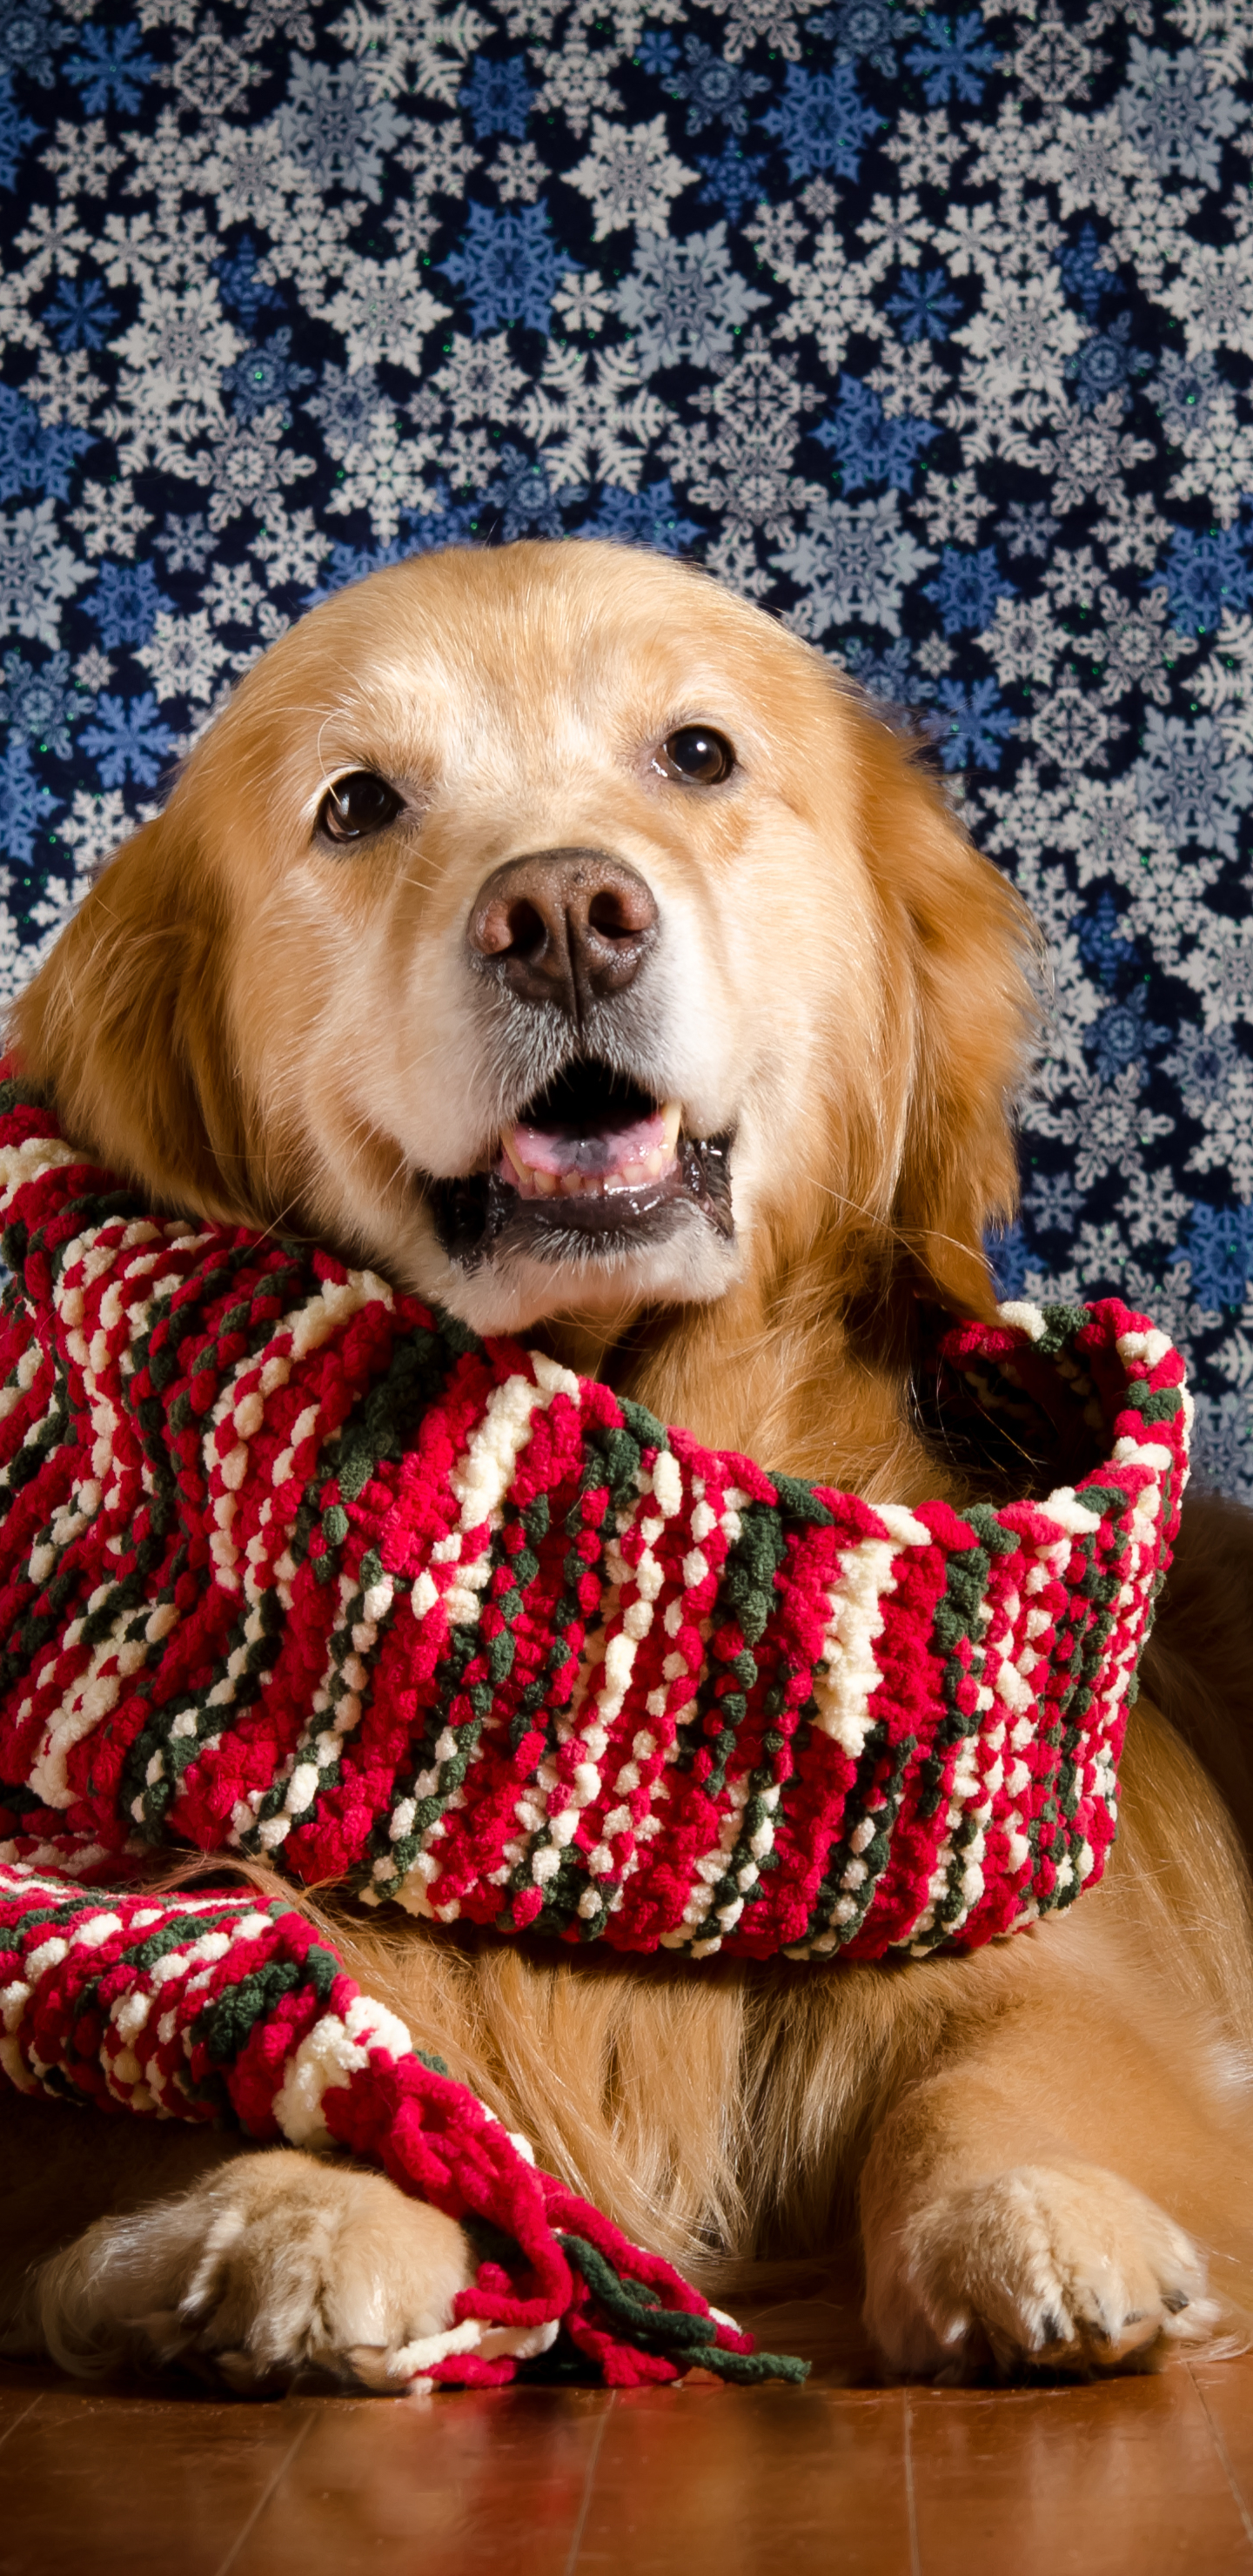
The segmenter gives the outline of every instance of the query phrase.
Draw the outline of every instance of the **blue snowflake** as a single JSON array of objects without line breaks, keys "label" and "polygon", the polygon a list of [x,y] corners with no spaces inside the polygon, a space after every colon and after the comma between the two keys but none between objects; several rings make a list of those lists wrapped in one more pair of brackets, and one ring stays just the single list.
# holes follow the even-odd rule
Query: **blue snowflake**
[{"label": "blue snowflake", "polygon": [[66,421],[44,426],[35,407],[10,388],[0,385],[0,500],[8,500],[27,490],[37,490],[63,500],[69,498],[71,474],[77,459],[92,443],[91,434]]},{"label": "blue snowflake", "polygon": [[21,114],[13,102],[11,75],[7,71],[0,76],[0,187],[11,191],[15,186],[18,166],[28,145],[37,138],[41,130],[33,121]]},{"label": "blue snowflake", "polygon": [[50,86],[54,77],[53,53],[70,40],[71,29],[57,22],[48,0],[0,0],[0,62],[12,72],[21,72],[44,88]]},{"label": "blue snowflake", "polygon": [[1188,1114],[1197,1115],[1204,1106],[1226,1100],[1243,1057],[1230,1026],[1207,1031],[1195,1024],[1185,1024],[1177,1033],[1177,1046],[1164,1061],[1164,1069],[1175,1077]]},{"label": "blue snowflake", "polygon": [[1130,971],[1138,965],[1138,950],[1135,943],[1124,934],[1122,922],[1112,894],[1107,887],[1091,911],[1080,917],[1078,925],[1078,945],[1081,958],[1094,967],[1105,987],[1112,986],[1120,974]]},{"label": "blue snowflake", "polygon": [[82,34],[82,50],[68,57],[63,69],[82,91],[84,107],[95,115],[112,106],[131,114],[140,106],[143,87],[157,74],[158,63],[140,47],[139,29],[127,25],[108,35],[102,28],[86,27]]},{"label": "blue snowflake", "polygon": [[609,484],[604,487],[600,509],[577,533],[645,545],[670,555],[697,541],[704,533],[699,524],[680,516],[669,476],[633,494]]},{"label": "blue snowflake", "polygon": [[416,550],[407,539],[397,538],[374,549],[355,547],[343,541],[334,544],[319,585],[303,594],[304,605],[317,605],[343,588],[386,566],[394,565],[407,559]]},{"label": "blue snowflake", "polygon": [[1016,1218],[1008,1227],[991,1229],[985,1238],[984,1247],[998,1296],[1004,1300],[1018,1299],[1022,1295],[1028,1268],[1032,1262],[1032,1253],[1021,1218]]},{"label": "blue snowflake", "polygon": [[648,30],[641,38],[634,60],[645,73],[657,78],[664,78],[679,60],[679,49],[676,41],[666,30]]},{"label": "blue snowflake", "polygon": [[1095,319],[1103,299],[1122,296],[1124,291],[1120,282],[1111,272],[1097,264],[1103,246],[1091,221],[1084,223],[1075,245],[1063,245],[1055,255],[1067,293],[1078,298],[1090,318]]},{"label": "blue snowflake", "polygon": [[280,146],[294,156],[321,190],[336,183],[375,202],[381,197],[384,175],[384,156],[400,144],[408,129],[363,62],[341,62],[336,69],[316,54],[307,60],[291,56],[288,94],[275,119],[273,130]]},{"label": "blue snowflake", "polygon": [[471,310],[474,337],[516,322],[548,334],[552,301],[559,278],[578,264],[552,242],[547,208],[543,202],[514,212],[495,213],[473,202],[468,207],[468,225],[457,251],[441,264],[443,272],[460,288]]},{"label": "blue snowflake", "polygon": [[947,273],[942,265],[928,271],[904,269],[897,294],[889,300],[886,309],[899,323],[901,340],[911,344],[924,336],[933,341],[944,341],[961,310],[960,300],[950,291]]},{"label": "blue snowflake", "polygon": [[1205,1203],[1194,1203],[1191,1217],[1171,1262],[1190,1261],[1193,1288],[1200,1305],[1211,1310],[1242,1307],[1253,1270],[1253,1208],[1242,1206],[1215,1208]]},{"label": "blue snowflake", "polygon": [[1084,1049],[1093,1055],[1102,1082],[1112,1084],[1128,1064],[1142,1063],[1149,1053],[1168,1042],[1172,1030],[1146,1020],[1147,994],[1142,983],[1129,998],[1110,1002],[1084,1034]]},{"label": "blue snowflake", "polygon": [[1011,502],[1004,518],[997,523],[997,534],[1003,538],[1009,557],[1018,560],[1026,557],[1047,559],[1061,523],[1049,513],[1047,502],[1038,501],[1030,504]]},{"label": "blue snowflake", "polygon": [[767,156],[745,155],[729,137],[718,157],[697,157],[696,166],[704,175],[705,183],[698,193],[700,203],[721,206],[730,225],[738,225],[747,206],[759,202],[764,192],[764,176],[767,166]]},{"label": "blue snowflake", "polygon": [[1181,631],[1200,635],[1217,627],[1225,610],[1240,614],[1249,606],[1253,578],[1247,552],[1249,537],[1235,528],[1200,534],[1178,529],[1173,537],[1163,570],[1150,576],[1147,587],[1159,586],[1164,572],[1172,620]]},{"label": "blue snowflake", "polygon": [[183,516],[167,513],[164,532],[155,539],[155,546],[166,558],[167,571],[172,575],[185,571],[201,574],[207,569],[215,544],[208,532],[203,511]]},{"label": "blue snowflake", "polygon": [[936,710],[925,719],[927,729],[935,741],[945,770],[954,771],[969,765],[995,770],[1000,767],[1004,740],[1015,731],[1016,718],[1001,702],[994,679],[984,677],[967,690],[956,680],[942,679],[936,685]]},{"label": "blue snowflake", "polygon": [[1249,1394],[1228,1388],[1216,1398],[1199,1392],[1196,1397],[1196,1414],[1190,1452],[1193,1485],[1202,1490],[1220,1492],[1248,1503],[1253,1501],[1253,1424]]},{"label": "blue snowflake", "polygon": [[0,761],[0,854],[27,871],[33,866],[36,834],[41,822],[63,801],[42,784],[33,770],[29,745],[23,738],[11,742]]},{"label": "blue snowflake", "polygon": [[[557,538],[565,533],[560,503],[551,489],[543,460],[533,460],[509,443],[500,450],[497,479],[480,496],[476,507],[480,516],[489,511],[498,514],[494,534],[505,544],[526,533]],[[581,502],[587,497],[583,487],[572,487],[562,496],[567,503]]]},{"label": "blue snowflake", "polygon": [[156,696],[149,690],[128,701],[106,693],[99,698],[96,714],[98,719],[86,728],[81,738],[83,747],[98,764],[100,780],[105,788],[122,786],[128,774],[140,785],[154,786],[173,747],[174,737],[170,727],[158,717]]},{"label": "blue snowflake", "polygon": [[830,74],[809,74],[794,65],[788,65],[782,102],[761,119],[766,130],[774,134],[787,157],[789,181],[794,184],[814,171],[833,169],[839,177],[857,180],[863,143],[877,130],[880,119],[862,105],[852,69],[839,63]]},{"label": "blue snowflake", "polygon": [[916,29],[919,21],[894,9],[887,0],[840,0],[840,5],[807,20],[806,35],[835,41],[839,58],[847,60],[864,57],[872,67],[888,78],[896,72],[895,42]]},{"label": "blue snowflake", "polygon": [[933,685],[912,675],[909,639],[901,635],[878,653],[862,639],[853,636],[842,645],[843,660],[860,685],[898,717],[905,720],[913,706],[933,695]]},{"label": "blue snowflake", "polygon": [[220,278],[223,303],[238,313],[246,329],[251,332],[260,313],[266,310],[281,309],[282,297],[260,279],[255,246],[250,235],[245,233],[236,251],[229,257],[224,255],[212,263],[213,272]]},{"label": "blue snowflake", "polygon": [[1000,60],[1000,53],[986,40],[982,20],[977,12],[969,12],[954,20],[928,13],[922,20],[921,40],[905,58],[909,68],[922,80],[927,102],[933,107],[943,105],[953,95],[970,104],[981,103],[985,78]]},{"label": "blue snowflake", "polygon": [[515,56],[502,63],[491,63],[481,56],[475,61],[468,84],[459,92],[459,104],[468,110],[474,124],[476,141],[498,133],[517,139],[524,137],[534,95],[528,83],[524,56]]},{"label": "blue snowflake", "polygon": [[815,438],[836,456],[842,479],[841,490],[850,495],[875,482],[884,481],[892,488],[907,494],[911,489],[918,457],[938,433],[936,425],[912,417],[888,418],[880,397],[854,377],[842,373],[836,409],[814,431]]},{"label": "blue snowflake", "polygon": [[435,486],[436,507],[424,513],[407,513],[405,522],[410,532],[408,552],[415,554],[473,542],[477,535],[478,523],[471,504],[454,502],[447,482],[440,477]]},{"label": "blue snowflake", "polygon": [[330,453],[338,457],[367,436],[371,422],[386,401],[373,368],[366,366],[349,375],[333,364],[326,366],[316,394],[306,398],[302,406],[321,426]]},{"label": "blue snowflake", "polygon": [[18,651],[10,651],[3,660],[3,686],[0,690],[0,719],[14,733],[34,740],[39,750],[65,760],[71,753],[71,727],[91,713],[95,702],[88,692],[71,685],[69,651],[59,650],[41,667],[31,667]]},{"label": "blue snowflake", "polygon": [[1128,403],[1127,387],[1134,376],[1146,372],[1153,363],[1149,354],[1130,346],[1131,314],[1119,315],[1109,330],[1092,334],[1079,351],[1066,361],[1065,376],[1076,383],[1080,411],[1090,411],[1112,392],[1121,392],[1124,411]]},{"label": "blue snowflake", "polygon": [[686,133],[696,135],[708,124],[720,120],[734,135],[743,136],[747,129],[749,98],[770,88],[768,80],[724,59],[698,38],[688,34],[683,41],[687,68],[673,73],[665,85],[670,96],[687,104]]},{"label": "blue snowflake", "polygon": [[1083,1205],[1083,1195],[1078,1189],[1071,1172],[1037,1173],[1024,1197],[1024,1205],[1038,1233],[1057,1233],[1067,1235],[1072,1233]]},{"label": "blue snowflake", "polygon": [[81,605],[99,630],[102,644],[106,651],[145,644],[152,634],[158,613],[169,604],[158,588],[151,563],[123,564],[104,562],[92,590],[84,595]]},{"label": "blue snowflake", "polygon": [[942,549],[939,574],[923,587],[925,595],[940,608],[946,637],[965,631],[981,632],[991,625],[998,597],[1015,595],[1016,585],[1005,580],[999,573],[995,547],[991,546],[970,552],[947,546]]},{"label": "blue snowflake", "polygon": [[89,279],[82,285],[63,279],[43,318],[55,334],[59,348],[64,354],[79,346],[96,351],[104,346],[108,333],[119,319],[117,308],[107,300],[103,288],[97,280]]},{"label": "blue snowflake", "polygon": [[1187,359],[1182,352],[1164,351],[1160,369],[1148,388],[1168,437],[1175,445],[1208,427],[1222,384],[1213,353],[1204,350]]},{"label": "blue snowflake", "polygon": [[314,381],[313,371],[290,362],[291,328],[285,327],[274,333],[264,345],[248,350],[222,375],[223,388],[232,398],[238,419],[247,423],[271,405],[281,404],[286,408],[290,393]]}]

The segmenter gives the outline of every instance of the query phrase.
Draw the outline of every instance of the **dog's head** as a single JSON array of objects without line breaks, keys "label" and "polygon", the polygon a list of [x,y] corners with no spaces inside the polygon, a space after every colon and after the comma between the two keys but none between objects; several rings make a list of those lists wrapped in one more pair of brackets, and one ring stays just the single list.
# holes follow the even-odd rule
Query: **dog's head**
[{"label": "dog's head", "polygon": [[314,610],[257,664],[189,760],[163,813],[121,848],[15,1012],[19,1058],[52,1087],[70,1133],[174,1206],[318,1234],[488,1331],[520,1329],[559,1312],[624,1321],[642,1308],[716,1299],[747,1266],[764,1270],[825,1245],[848,1294],[877,1289],[902,1260],[951,1302],[986,1310],[983,1228],[1012,1204],[1015,1172],[1006,1112],[1030,1016],[1021,910],[900,742],[818,654],[698,572],[631,549],[534,543],[427,556],[379,573]]}]

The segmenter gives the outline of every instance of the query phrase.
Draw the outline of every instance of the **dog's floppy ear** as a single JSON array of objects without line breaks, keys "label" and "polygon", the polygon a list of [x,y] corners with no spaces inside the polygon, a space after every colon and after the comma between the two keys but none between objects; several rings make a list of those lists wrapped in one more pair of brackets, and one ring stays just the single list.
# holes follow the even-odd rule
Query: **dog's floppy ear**
[{"label": "dog's floppy ear", "polygon": [[222,1021],[224,924],[187,836],[192,827],[177,795],[171,807],[132,836],[109,862],[36,976],[17,998],[9,1018],[8,1041],[21,1071],[49,1091],[67,1135],[164,1204],[238,1222],[250,1214],[246,1142],[230,1045]]},{"label": "dog's floppy ear", "polygon": [[888,918],[887,956],[899,963],[899,1023],[905,1095],[893,1220],[896,1240],[920,1288],[956,1313],[987,1319],[995,1310],[996,1294],[983,1247],[986,1232],[1012,1218],[1019,1194],[1013,1113],[1038,1031],[1039,1007],[1033,973],[1040,945],[1030,914],[999,871],[975,851],[940,790],[904,744],[866,710],[860,747],[868,859]]}]

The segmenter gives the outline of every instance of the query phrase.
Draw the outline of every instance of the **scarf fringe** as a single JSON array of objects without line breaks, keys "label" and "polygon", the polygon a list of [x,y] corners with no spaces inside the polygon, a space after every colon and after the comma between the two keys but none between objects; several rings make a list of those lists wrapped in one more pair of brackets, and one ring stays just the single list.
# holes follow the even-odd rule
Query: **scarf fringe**
[{"label": "scarf fringe", "polygon": [[563,2329],[569,2350],[611,2387],[673,2381],[696,2366],[737,2382],[805,2378],[803,2361],[756,2352],[751,2338],[715,2310],[664,2260],[632,2245],[613,2224],[534,2160],[475,2095],[415,2048],[398,2018],[366,1996],[300,1913],[244,1895],[166,1897],[67,1890],[63,1880],[0,1866],[0,2063],[17,2089],[110,2112],[236,2126],[258,2143],[343,2148],[458,2222],[490,2231],[495,2249],[456,2300],[448,2329],[394,2355],[388,2382],[396,2388],[503,2385],[549,2354]]}]

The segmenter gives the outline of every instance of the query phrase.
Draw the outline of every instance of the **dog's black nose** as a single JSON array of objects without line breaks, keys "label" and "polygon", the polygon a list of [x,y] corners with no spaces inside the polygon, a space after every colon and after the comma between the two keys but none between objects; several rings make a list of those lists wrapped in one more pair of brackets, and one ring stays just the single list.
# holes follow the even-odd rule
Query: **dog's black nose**
[{"label": "dog's black nose", "polygon": [[581,1023],[592,1003],[622,992],[633,981],[655,941],[658,916],[656,901],[642,877],[626,863],[594,848],[570,847],[531,854],[500,867],[484,882],[472,909],[467,935],[475,964],[493,972],[522,1000],[554,1004]]}]

